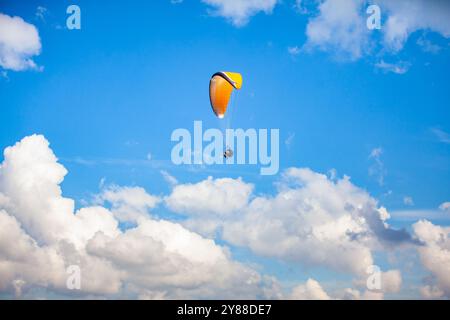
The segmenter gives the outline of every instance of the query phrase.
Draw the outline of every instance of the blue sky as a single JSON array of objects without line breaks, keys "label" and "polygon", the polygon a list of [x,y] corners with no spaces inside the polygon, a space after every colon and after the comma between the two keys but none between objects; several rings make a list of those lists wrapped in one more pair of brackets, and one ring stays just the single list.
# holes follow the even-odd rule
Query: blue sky
[{"label": "blue sky", "polygon": [[[38,30],[42,50],[31,58],[42,70],[16,70],[3,66],[0,81],[0,146],[2,150],[29,135],[42,134],[68,173],[61,184],[63,196],[74,199],[76,208],[84,207],[107,185],[142,187],[150,194],[162,197],[171,194],[172,186],[163,178],[162,169],[176,178],[179,184],[197,184],[208,177],[241,179],[255,186],[254,195],[276,195],[281,172],[291,167],[309,168],[313,171],[330,175],[330,170],[335,169],[338,177],[350,176],[353,184],[368,193],[391,213],[389,224],[394,227],[411,229],[411,225],[423,217],[440,226],[450,226],[450,214],[438,208],[450,199],[450,130],[448,76],[450,68],[448,24],[424,27],[407,19],[412,25],[400,49],[391,49],[386,39],[389,17],[404,14],[401,10],[382,1],[382,30],[362,31],[363,35],[347,35],[341,24],[334,25],[337,42],[313,39],[307,28],[323,13],[317,2],[261,1],[262,9],[255,8],[244,12],[245,21],[236,20],[241,13],[227,13],[226,8],[211,1],[151,1],[111,2],[76,1],[81,10],[81,30],[67,30],[66,25],[68,1],[24,1],[2,1],[0,12],[9,16],[18,16]],[[208,84],[211,75],[218,70],[237,71],[243,75],[244,83],[234,106],[231,126],[235,128],[280,128],[280,174],[273,176],[259,176],[259,166],[217,166],[204,168],[172,165],[170,159],[172,131],[178,128],[192,129],[194,120],[202,120],[205,127],[221,126],[209,107]],[[303,264],[265,255],[217,237],[216,243],[229,247],[236,261],[258,264],[261,272],[275,277],[289,287],[313,277],[331,291],[336,290],[340,282],[350,283],[352,277],[323,266],[307,267]],[[393,297],[420,297],[419,291],[411,289],[421,285],[428,272],[422,267],[403,275],[403,289]],[[393,251],[376,254],[376,262],[384,269],[390,269],[389,257],[407,254]],[[160,218],[176,221],[181,217],[169,207],[162,205],[155,210]],[[344,45],[348,36],[353,44],[360,42],[360,55]],[[358,15],[365,21],[365,2],[358,2]],[[42,16],[36,15],[39,6],[45,9]],[[412,262],[419,259],[415,252],[410,254]],[[403,263],[397,261],[394,266],[402,269]],[[450,14],[444,4],[444,14]]]}]

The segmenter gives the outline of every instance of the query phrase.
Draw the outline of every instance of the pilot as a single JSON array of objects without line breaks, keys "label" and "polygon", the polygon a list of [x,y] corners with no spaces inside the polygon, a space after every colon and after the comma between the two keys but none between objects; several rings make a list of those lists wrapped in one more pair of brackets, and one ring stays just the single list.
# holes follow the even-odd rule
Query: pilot
[{"label": "pilot", "polygon": [[233,151],[231,149],[227,149],[223,154],[224,158],[229,158],[233,156]]}]

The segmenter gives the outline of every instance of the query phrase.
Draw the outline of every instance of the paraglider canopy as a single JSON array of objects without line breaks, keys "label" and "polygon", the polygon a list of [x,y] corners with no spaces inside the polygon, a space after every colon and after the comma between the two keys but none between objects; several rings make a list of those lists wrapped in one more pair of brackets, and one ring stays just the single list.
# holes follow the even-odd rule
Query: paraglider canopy
[{"label": "paraglider canopy", "polygon": [[241,90],[242,82],[242,78],[241,74],[233,72],[217,72],[211,77],[209,89],[210,100],[211,106],[213,110],[217,117],[223,118],[227,109],[233,89]]}]

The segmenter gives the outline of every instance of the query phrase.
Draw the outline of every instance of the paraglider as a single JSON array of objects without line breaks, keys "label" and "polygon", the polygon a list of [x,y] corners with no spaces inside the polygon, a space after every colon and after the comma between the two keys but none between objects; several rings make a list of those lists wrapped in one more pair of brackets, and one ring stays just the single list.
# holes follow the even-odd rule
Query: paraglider
[{"label": "paraglider", "polygon": [[[211,78],[209,86],[209,90],[210,102],[212,109],[214,113],[219,119],[223,119],[228,108],[233,90],[240,90],[242,86],[242,76],[240,73],[232,72],[216,72]],[[233,156],[233,151],[228,148],[223,154],[224,158],[229,158]]]},{"label": "paraglider", "polygon": [[224,158],[229,158],[233,156],[233,152],[229,147],[223,154]]},{"label": "paraglider", "polygon": [[233,72],[216,72],[211,78],[209,88],[210,101],[213,111],[218,118],[222,119],[224,116],[228,106],[231,96],[233,89],[240,90],[242,86],[242,78],[241,74]]}]

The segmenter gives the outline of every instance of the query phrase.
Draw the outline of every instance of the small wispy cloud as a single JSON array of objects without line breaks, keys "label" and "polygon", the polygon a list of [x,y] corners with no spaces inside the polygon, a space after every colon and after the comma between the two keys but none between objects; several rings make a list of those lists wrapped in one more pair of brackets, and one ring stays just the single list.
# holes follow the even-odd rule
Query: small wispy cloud
[{"label": "small wispy cloud", "polygon": [[178,180],[173,176],[166,171],[165,170],[161,170],[160,172],[164,179],[170,186],[174,186],[178,184]]},{"label": "small wispy cloud", "polygon": [[308,14],[309,12],[309,11],[306,4],[304,0],[296,0],[294,5],[293,6],[296,11],[301,14]]},{"label": "small wispy cloud", "polygon": [[432,133],[436,136],[439,141],[446,144],[450,144],[450,134],[449,134],[443,130],[439,128],[435,127],[430,129]]},{"label": "small wispy cloud", "polygon": [[139,145],[139,142],[135,140],[131,140],[133,139],[129,140],[128,140],[124,142],[125,146],[130,147]]},{"label": "small wispy cloud", "polygon": [[296,56],[300,54],[301,50],[298,46],[294,46],[292,47],[288,47],[288,53],[292,56]]},{"label": "small wispy cloud", "polygon": [[288,149],[289,149],[294,140],[295,136],[295,135],[296,134],[291,132],[285,140],[285,144]]},{"label": "small wispy cloud", "polygon": [[447,201],[441,204],[438,209],[425,209],[409,210],[411,209],[405,210],[397,210],[390,212],[391,218],[394,220],[411,221],[415,221],[423,219],[431,220],[446,220],[446,221],[450,220],[450,215],[447,214],[450,213],[450,202]]},{"label": "small wispy cloud", "polygon": [[406,62],[402,61],[401,61],[397,63],[390,63],[386,62],[382,60],[374,65],[376,68],[381,70],[384,72],[391,72],[397,74],[404,74],[409,70],[410,66],[410,64]]},{"label": "small wispy cloud", "polygon": [[444,212],[450,213],[450,202],[446,202],[442,203],[439,207],[439,209],[442,211],[446,211]]},{"label": "small wispy cloud", "polygon": [[383,151],[384,150],[380,147],[372,149],[370,154],[369,157],[370,158],[378,158],[382,155]]},{"label": "small wispy cloud", "polygon": [[408,206],[413,206],[414,204],[413,198],[410,196],[405,196],[403,199],[403,203]]},{"label": "small wispy cloud", "polygon": [[380,186],[384,185],[384,179],[386,175],[386,170],[384,166],[384,164],[381,159],[382,153],[383,155],[383,150],[380,146],[376,148],[372,149],[369,155],[369,159],[373,160],[374,162],[369,168],[369,176],[371,176],[375,177],[377,181]]},{"label": "small wispy cloud", "polygon": [[36,19],[37,19],[43,22],[46,22],[46,17],[48,14],[48,9],[42,6],[38,6],[36,10],[35,15]]},{"label": "small wispy cloud", "polygon": [[97,166],[102,165],[117,166],[148,167],[159,169],[162,168],[171,168],[175,165],[169,160],[158,160],[148,159],[148,154],[145,159],[138,159],[116,158],[86,158],[82,157],[66,158],[60,158],[61,161],[65,162],[74,163],[79,165],[88,166]]},{"label": "small wispy cloud", "polygon": [[9,80],[8,74],[7,71],[3,70],[1,70],[0,73],[0,78],[5,78],[3,79]]},{"label": "small wispy cloud", "polygon": [[429,40],[422,36],[422,37],[419,38],[416,43],[421,47],[424,52],[426,52],[436,54],[441,50],[441,47],[438,45],[433,43]]},{"label": "small wispy cloud", "polygon": [[396,221],[416,221],[424,219],[431,221],[436,220],[446,220],[446,221],[450,220],[450,216],[444,214],[442,211],[434,209],[420,209],[416,210],[401,210],[389,211],[391,220]]}]

